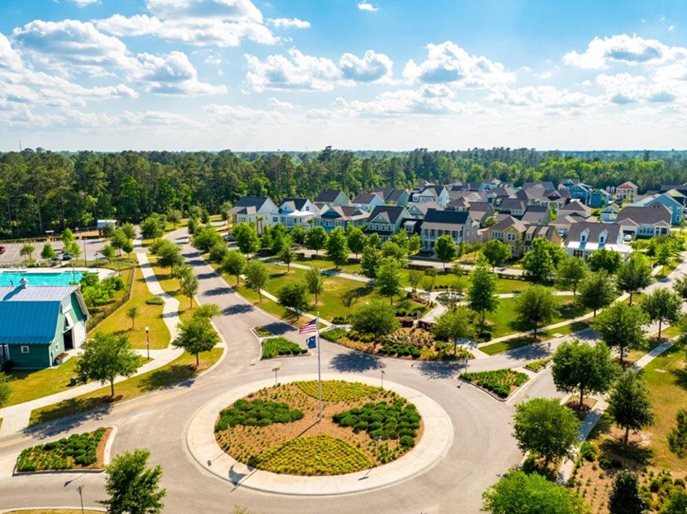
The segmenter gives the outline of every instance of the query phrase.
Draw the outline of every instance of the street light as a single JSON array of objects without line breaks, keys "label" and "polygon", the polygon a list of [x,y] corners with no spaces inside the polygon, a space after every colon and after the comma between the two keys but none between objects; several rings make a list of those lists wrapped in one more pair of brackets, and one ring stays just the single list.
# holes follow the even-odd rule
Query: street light
[{"label": "street light", "polygon": [[81,513],[84,514],[83,494],[83,485],[79,485],[77,488],[77,490],[80,496],[80,499]]},{"label": "street light", "polygon": [[149,333],[149,328],[147,325],[145,328],[146,337],[146,341],[147,357],[149,361],[150,359],[150,352]]},{"label": "street light", "polygon": [[271,370],[275,373],[275,386],[278,385],[278,372],[280,369],[280,367],[276,367]]},{"label": "street light", "polygon": [[385,371],[383,370],[381,370],[381,387],[383,390],[384,386],[384,379]]}]

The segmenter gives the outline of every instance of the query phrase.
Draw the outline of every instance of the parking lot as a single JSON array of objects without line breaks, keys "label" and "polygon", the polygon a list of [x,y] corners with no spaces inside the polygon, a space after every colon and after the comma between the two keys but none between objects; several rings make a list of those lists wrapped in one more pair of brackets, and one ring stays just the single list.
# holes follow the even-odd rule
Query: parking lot
[{"label": "parking lot", "polygon": [[[0,240],[0,246],[5,247],[5,251],[0,257],[0,267],[20,266],[24,259],[20,254],[20,250],[27,243],[4,243]],[[107,244],[107,240],[103,238],[93,239],[77,240],[83,255],[85,246],[85,256],[87,260],[96,258],[103,247]],[[35,249],[33,256],[34,259],[39,259],[41,251],[46,242],[40,241],[32,243]],[[56,251],[61,251],[63,246],[61,240],[55,240],[49,242]]]}]

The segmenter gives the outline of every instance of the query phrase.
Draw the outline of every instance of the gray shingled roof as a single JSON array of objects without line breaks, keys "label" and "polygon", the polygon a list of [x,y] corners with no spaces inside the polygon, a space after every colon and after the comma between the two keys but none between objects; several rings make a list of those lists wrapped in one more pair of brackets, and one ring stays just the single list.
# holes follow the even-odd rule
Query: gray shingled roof
[{"label": "gray shingled roof", "polygon": [[659,224],[670,225],[672,217],[671,211],[666,207],[658,202],[649,206],[628,206],[624,208],[618,213],[617,222],[621,223],[628,220],[631,220],[640,225],[644,224],[653,225]]}]

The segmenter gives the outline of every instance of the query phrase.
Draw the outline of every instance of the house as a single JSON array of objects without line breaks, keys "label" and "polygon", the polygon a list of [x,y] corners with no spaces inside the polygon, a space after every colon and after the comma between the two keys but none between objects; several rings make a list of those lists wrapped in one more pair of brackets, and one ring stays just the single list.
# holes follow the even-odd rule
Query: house
[{"label": "house", "polygon": [[549,208],[556,210],[556,211],[563,207],[569,200],[570,198],[569,192],[566,190],[554,190],[546,195],[546,200],[548,203]]},{"label": "house", "polygon": [[571,226],[576,223],[584,221],[582,217],[576,216],[559,216],[554,220],[549,222],[548,225],[553,227],[561,237],[566,237],[569,231]]},{"label": "house", "polygon": [[594,189],[591,194],[590,200],[588,205],[593,208],[601,208],[605,207],[611,203],[614,196],[602,189]]},{"label": "house", "polygon": [[527,201],[523,199],[519,198],[507,198],[502,200],[500,204],[496,208],[497,211],[502,214],[507,214],[515,217],[519,217],[525,214],[527,206]]},{"label": "house", "polygon": [[383,205],[375,207],[367,221],[367,233],[377,233],[380,237],[382,241],[386,241],[392,236],[399,232],[403,221],[409,219],[410,215],[405,207]]},{"label": "house", "polygon": [[375,193],[382,199],[384,204],[388,205],[405,206],[410,200],[410,195],[407,190],[402,189],[386,188],[381,189],[376,189],[371,192]]},{"label": "house", "polygon": [[257,233],[260,234],[265,226],[271,226],[279,223],[279,209],[269,197],[244,197],[239,199],[235,205],[230,211],[235,223],[246,223],[255,224]]},{"label": "house", "polygon": [[530,250],[532,245],[532,241],[536,238],[542,238],[556,245],[560,245],[561,238],[555,227],[549,225],[543,226],[528,226],[524,236],[524,253]]},{"label": "house", "polygon": [[349,226],[365,227],[370,213],[351,206],[336,206],[330,207],[324,206],[320,213],[314,219],[314,225],[324,228],[326,232],[330,232],[338,226],[345,230]]},{"label": "house", "polygon": [[618,214],[616,223],[621,226],[624,233],[633,235],[636,237],[652,237],[662,235],[669,235],[671,227],[671,212],[667,207],[660,203],[654,203],[647,206],[628,206],[622,209]]},{"label": "house", "polygon": [[500,218],[494,225],[488,229],[488,239],[496,239],[501,241],[509,246],[513,257],[520,257],[524,252],[524,244],[523,246],[524,235],[528,228],[524,223],[510,215],[500,216]]},{"label": "house", "polygon": [[577,183],[568,188],[567,189],[569,193],[572,200],[578,200],[584,204],[589,205],[591,201],[592,187],[586,184],[582,183]]},{"label": "house", "polygon": [[420,232],[423,250],[431,252],[438,237],[445,235],[449,235],[457,245],[462,242],[471,243],[477,241],[479,224],[473,220],[467,212],[446,211],[430,209],[423,220]]},{"label": "house", "polygon": [[384,205],[383,199],[378,195],[374,193],[366,193],[362,192],[357,194],[351,202],[350,205],[365,211],[370,212],[376,207],[380,205]]},{"label": "house", "polygon": [[86,324],[89,314],[80,292],[78,286],[31,286],[25,278],[20,285],[15,287],[0,287],[0,353],[18,369],[41,369],[51,367],[67,351],[79,348],[86,339]]},{"label": "house", "polygon": [[616,187],[616,198],[622,202],[628,201],[633,202],[638,194],[638,186],[630,181],[627,181]]},{"label": "house", "polygon": [[541,205],[529,205],[526,210],[522,217],[520,218],[523,223],[530,225],[546,225],[549,220],[549,210],[547,206]]},{"label": "house", "polygon": [[487,197],[490,202],[495,205],[500,205],[502,201],[506,198],[513,197],[516,192],[510,185],[506,185],[491,190],[487,192]]},{"label": "house", "polygon": [[477,221],[482,227],[486,222],[486,220],[493,216],[494,212],[493,208],[491,204],[487,202],[472,202],[469,207],[468,212],[473,220]]},{"label": "house", "polygon": [[679,202],[675,196],[664,193],[656,194],[645,197],[632,203],[631,206],[651,206],[657,204],[661,204],[666,207],[671,211],[671,224],[675,225],[679,225],[683,219],[684,211],[684,205]]},{"label": "house", "polygon": [[342,206],[350,206],[350,201],[347,195],[343,191],[339,190],[327,190],[320,193],[315,200],[316,203],[321,203],[329,207]]},{"label": "house", "polygon": [[432,201],[437,203],[443,208],[445,208],[449,201],[449,195],[448,191],[444,186],[434,185],[422,187],[418,192],[413,194],[412,199],[413,202],[427,202]]},{"label": "house", "polygon": [[599,215],[600,220],[605,223],[615,222],[618,214],[620,210],[618,206],[612,203],[611,203],[602,210]]},{"label": "house", "polygon": [[309,199],[295,198],[285,198],[278,207],[279,217],[279,222],[289,229],[299,225],[309,229],[312,221],[319,211],[315,205]]},{"label": "house", "polygon": [[599,249],[604,248],[618,252],[625,258],[632,252],[632,248],[628,245],[624,243],[624,235],[620,225],[616,223],[610,223],[606,224],[587,222],[579,222],[571,226],[566,240],[565,247],[566,252],[571,256],[587,258],[595,251]]},{"label": "house", "polygon": [[587,205],[578,200],[574,200],[564,206],[558,210],[558,216],[577,216],[585,220],[591,217],[592,211]]},{"label": "house", "polygon": [[440,206],[435,202],[410,202],[405,206],[408,213],[411,218],[423,220],[428,210],[433,209],[442,210]]}]

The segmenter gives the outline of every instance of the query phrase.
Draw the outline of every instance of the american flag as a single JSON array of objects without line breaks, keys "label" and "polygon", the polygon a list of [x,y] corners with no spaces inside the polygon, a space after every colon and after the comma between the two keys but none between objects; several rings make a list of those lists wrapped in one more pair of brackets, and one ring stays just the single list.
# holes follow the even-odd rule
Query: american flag
[{"label": "american flag", "polygon": [[309,322],[301,327],[300,326],[299,333],[300,334],[304,334],[313,333],[317,331],[317,319],[314,319]]}]

